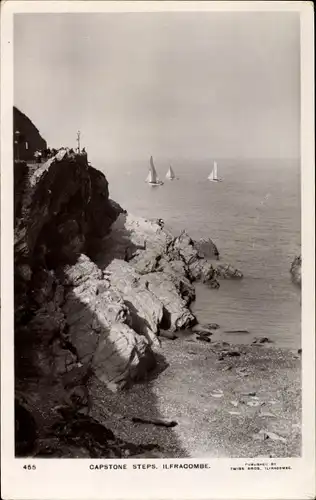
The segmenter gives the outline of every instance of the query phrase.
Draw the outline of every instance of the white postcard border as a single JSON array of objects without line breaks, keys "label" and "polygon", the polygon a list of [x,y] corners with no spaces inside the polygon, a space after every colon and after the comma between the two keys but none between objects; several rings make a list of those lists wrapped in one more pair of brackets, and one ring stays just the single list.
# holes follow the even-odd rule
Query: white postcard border
[{"label": "white postcard border", "polygon": [[[163,499],[167,498],[196,499],[222,498],[243,499],[302,499],[313,498],[315,494],[315,282],[315,258],[314,208],[315,192],[314,138],[314,114],[313,3],[305,2],[184,2],[179,1],[139,2],[49,1],[8,1],[2,5],[1,30],[1,224],[1,297],[2,302],[1,319],[1,392],[2,492],[5,499],[131,499]],[[13,155],[12,139],[13,75],[13,13],[52,12],[100,12],[217,11],[222,10],[255,11],[298,11],[301,18],[301,143],[302,179],[301,187],[302,211],[302,348],[303,378],[303,456],[299,458],[277,459],[265,459],[282,466],[290,465],[293,470],[237,472],[230,469],[258,460],[249,459],[183,460],[150,460],[36,459],[15,459],[14,454],[14,386],[13,369],[14,365],[13,348],[13,173],[11,168]],[[144,464],[181,463],[198,463],[210,463],[210,470],[132,470],[133,464]],[[92,471],[89,466],[96,463],[113,464],[128,464],[128,469],[121,471]],[[22,468],[26,464],[36,464],[36,471],[28,471]]]}]

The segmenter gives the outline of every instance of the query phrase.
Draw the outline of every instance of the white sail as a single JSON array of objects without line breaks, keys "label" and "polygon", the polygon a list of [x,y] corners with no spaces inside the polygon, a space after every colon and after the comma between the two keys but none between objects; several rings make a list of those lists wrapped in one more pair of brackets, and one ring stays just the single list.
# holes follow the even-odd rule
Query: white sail
[{"label": "white sail", "polygon": [[217,164],[218,163],[214,161],[214,165],[212,170],[209,176],[208,175],[208,180],[215,182],[219,182],[221,179],[218,178]]},{"label": "white sail", "polygon": [[146,179],[146,182],[151,183],[157,183],[157,175],[155,167],[153,162],[153,158],[151,155],[150,160],[150,164],[149,171],[148,175]]},{"label": "white sail", "polygon": [[146,182],[152,185],[159,185],[163,184],[159,179],[153,162],[153,158],[151,155],[150,160],[150,164],[149,171],[148,175],[146,179]]},{"label": "white sail", "polygon": [[175,174],[171,166],[170,166],[168,171],[166,175],[166,178],[170,180],[174,180],[175,178]]},{"label": "white sail", "polygon": [[214,180],[218,180],[217,169],[217,162],[214,162],[214,167],[213,172]]}]

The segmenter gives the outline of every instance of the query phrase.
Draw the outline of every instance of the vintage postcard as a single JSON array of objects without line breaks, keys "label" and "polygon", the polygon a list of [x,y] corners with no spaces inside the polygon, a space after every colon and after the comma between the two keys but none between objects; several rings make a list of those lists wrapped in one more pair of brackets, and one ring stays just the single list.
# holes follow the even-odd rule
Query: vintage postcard
[{"label": "vintage postcard", "polygon": [[1,397],[2,495],[5,500],[250,499],[310,499],[315,497],[315,420],[314,109],[313,4],[308,2],[106,1],[8,1],[1,6]]}]

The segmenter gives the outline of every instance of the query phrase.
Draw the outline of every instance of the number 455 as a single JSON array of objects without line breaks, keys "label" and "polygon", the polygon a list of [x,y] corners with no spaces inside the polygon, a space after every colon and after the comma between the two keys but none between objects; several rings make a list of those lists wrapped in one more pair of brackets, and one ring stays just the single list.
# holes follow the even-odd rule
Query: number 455
[{"label": "number 455", "polygon": [[36,465],[32,464],[34,465],[28,464],[30,465],[24,465],[23,468],[27,470],[36,470]]}]

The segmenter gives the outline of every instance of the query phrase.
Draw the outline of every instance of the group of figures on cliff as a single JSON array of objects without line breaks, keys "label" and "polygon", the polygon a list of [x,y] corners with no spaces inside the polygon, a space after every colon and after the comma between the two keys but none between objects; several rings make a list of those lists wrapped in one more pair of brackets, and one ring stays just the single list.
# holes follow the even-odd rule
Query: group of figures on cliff
[{"label": "group of figures on cliff", "polygon": [[54,148],[48,148],[41,150],[37,149],[34,153],[34,157],[35,163],[41,163],[56,156],[60,151],[65,151],[67,155],[75,157],[75,154],[80,154],[87,155],[85,147],[80,150],[78,147],[75,152],[74,148],[62,147],[58,149]]}]

